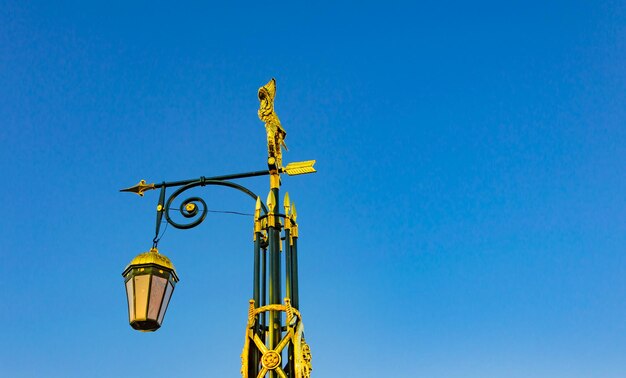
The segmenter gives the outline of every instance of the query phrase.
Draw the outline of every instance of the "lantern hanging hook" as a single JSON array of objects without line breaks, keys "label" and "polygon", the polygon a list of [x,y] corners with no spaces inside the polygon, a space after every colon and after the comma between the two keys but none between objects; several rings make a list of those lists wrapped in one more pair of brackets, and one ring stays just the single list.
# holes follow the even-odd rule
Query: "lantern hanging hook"
[{"label": "lantern hanging hook", "polygon": [[159,234],[163,216],[164,209],[165,193],[166,187],[163,181],[160,192],[159,201],[156,210],[157,210],[156,223],[155,236],[153,239],[153,248],[156,248],[158,243],[160,239]]}]

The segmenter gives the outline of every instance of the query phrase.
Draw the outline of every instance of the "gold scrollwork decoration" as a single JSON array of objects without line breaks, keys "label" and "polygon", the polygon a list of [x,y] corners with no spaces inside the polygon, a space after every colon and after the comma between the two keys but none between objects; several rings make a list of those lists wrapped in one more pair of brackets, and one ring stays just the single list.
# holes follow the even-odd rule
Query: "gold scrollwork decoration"
[{"label": "gold scrollwork decoration", "polygon": [[306,342],[304,336],[304,326],[302,322],[299,322],[298,326],[297,326],[293,343],[294,343],[295,372],[295,378],[309,378],[312,370],[312,364],[311,362],[312,358],[311,351],[309,346]]},{"label": "gold scrollwork decoration", "polygon": [[[291,306],[289,299],[285,298],[284,304],[273,304],[255,308],[253,299],[249,301],[248,318],[245,341],[241,356],[242,364],[241,372],[243,378],[264,378],[269,371],[274,371],[277,376],[283,378],[288,377],[281,366],[281,360],[280,356],[283,350],[289,345],[293,345],[295,364],[295,373],[294,378],[309,378],[312,369],[311,364],[311,355],[309,346],[304,340],[304,328],[299,311]],[[259,314],[268,311],[281,311],[286,313],[288,319],[287,324],[286,332],[274,349],[269,349],[254,330],[255,325],[259,318]],[[249,376],[249,369],[250,364],[256,364],[261,368],[257,376],[253,377]],[[251,346],[254,346],[260,353],[259,360],[255,361],[251,361]]]}]

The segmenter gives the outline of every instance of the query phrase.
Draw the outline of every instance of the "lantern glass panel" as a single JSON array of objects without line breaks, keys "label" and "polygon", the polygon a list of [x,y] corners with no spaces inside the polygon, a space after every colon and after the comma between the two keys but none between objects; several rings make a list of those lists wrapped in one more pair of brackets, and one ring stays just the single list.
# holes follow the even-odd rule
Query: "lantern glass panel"
[{"label": "lantern glass panel", "polygon": [[156,320],[159,313],[160,308],[163,301],[163,297],[167,283],[167,279],[157,276],[153,276],[151,285],[148,315],[148,318]]},{"label": "lantern glass panel", "polygon": [[145,320],[147,314],[148,294],[150,278],[150,275],[140,275],[134,277],[135,283],[135,290],[136,320]]},{"label": "lantern glass panel", "polygon": [[165,296],[163,299],[163,304],[161,307],[159,315],[158,320],[157,320],[159,324],[162,324],[163,319],[171,297],[173,289],[173,286],[171,282],[168,282],[165,294]]},{"label": "lantern glass panel", "polygon": [[129,279],[126,283],[127,299],[128,303],[129,315],[129,321],[132,322],[135,318],[135,313],[134,309],[135,309],[133,284],[133,280]]}]

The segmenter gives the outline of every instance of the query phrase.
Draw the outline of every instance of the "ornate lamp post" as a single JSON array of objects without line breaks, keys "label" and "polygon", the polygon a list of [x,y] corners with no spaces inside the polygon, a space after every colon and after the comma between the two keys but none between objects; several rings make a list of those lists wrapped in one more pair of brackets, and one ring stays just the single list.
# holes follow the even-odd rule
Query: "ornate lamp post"
[{"label": "ornate lamp post", "polygon": [[[184,200],[177,210],[189,221],[185,223],[178,223],[169,216],[173,201],[181,194],[191,188],[217,185],[237,189],[255,200],[253,251],[254,261],[252,298],[249,302],[245,341],[241,356],[242,364],[241,372],[243,378],[279,377],[300,378],[310,377],[311,357],[310,350],[304,339],[304,327],[299,309],[298,276],[298,229],[296,206],[285,194],[282,214],[279,204],[280,174],[285,173],[290,176],[315,172],[313,160],[282,165],[282,150],[286,134],[274,110],[274,101],[276,90],[275,80],[273,79],[258,90],[260,105],[258,113],[260,119],[264,122],[267,133],[268,157],[268,169],[259,171],[206,178],[148,184],[143,180],[134,186],[123,190],[143,196],[145,191],[161,189],[157,208],[156,231],[152,249],[135,257],[123,272],[129,308],[129,322],[133,328],[142,331],[156,331],[161,325],[178,277],[171,261],[157,250],[160,228],[164,215],[167,222],[176,228],[187,229],[198,225],[206,218],[207,208],[205,201],[199,197],[191,197]],[[262,175],[270,175],[270,191],[264,204],[256,194],[231,180]],[[166,201],[166,188],[179,188],[170,195]]]}]

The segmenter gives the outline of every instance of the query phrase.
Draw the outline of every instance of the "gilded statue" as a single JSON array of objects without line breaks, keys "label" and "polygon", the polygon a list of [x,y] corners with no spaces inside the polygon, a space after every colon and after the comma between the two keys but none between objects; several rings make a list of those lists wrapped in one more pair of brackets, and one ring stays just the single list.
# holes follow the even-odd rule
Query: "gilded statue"
[{"label": "gilded statue", "polygon": [[274,161],[277,169],[282,168],[282,148],[288,149],[285,143],[286,132],[281,125],[280,121],[274,110],[274,100],[276,92],[276,81],[272,78],[268,83],[259,89],[258,94],[260,105],[258,112],[258,116],[265,124],[267,134],[268,154],[268,163]]}]

